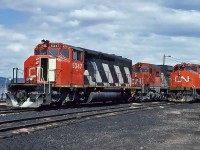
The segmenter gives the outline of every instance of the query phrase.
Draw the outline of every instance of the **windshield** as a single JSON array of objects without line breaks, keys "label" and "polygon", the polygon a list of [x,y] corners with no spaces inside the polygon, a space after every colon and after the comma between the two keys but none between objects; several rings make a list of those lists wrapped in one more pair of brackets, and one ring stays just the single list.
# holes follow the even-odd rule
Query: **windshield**
[{"label": "windshield", "polygon": [[53,55],[57,55],[58,54],[58,50],[56,49],[50,49],[49,52],[49,54]]},{"label": "windshield", "polygon": [[61,49],[60,51],[60,55],[66,58],[69,58],[69,51],[66,49]]},{"label": "windshield", "polygon": [[35,55],[40,55],[40,50],[35,50]]},{"label": "windshield", "polygon": [[174,69],[174,71],[181,70],[191,70],[197,72],[197,67],[195,66],[184,66],[186,67],[182,66],[176,66]]},{"label": "windshield", "polygon": [[139,73],[140,72],[140,68],[134,68],[136,69],[132,69],[133,74],[134,72]]},{"label": "windshield", "polygon": [[141,70],[141,72],[148,72],[148,67],[142,67]]},{"label": "windshield", "polygon": [[179,68],[177,65],[174,69],[174,72],[180,69]]},{"label": "windshield", "polygon": [[47,55],[47,51],[48,50],[45,49],[41,50],[41,55]]},{"label": "windshield", "polygon": [[191,70],[197,72],[197,67],[193,66],[187,66],[186,65],[185,70]]}]

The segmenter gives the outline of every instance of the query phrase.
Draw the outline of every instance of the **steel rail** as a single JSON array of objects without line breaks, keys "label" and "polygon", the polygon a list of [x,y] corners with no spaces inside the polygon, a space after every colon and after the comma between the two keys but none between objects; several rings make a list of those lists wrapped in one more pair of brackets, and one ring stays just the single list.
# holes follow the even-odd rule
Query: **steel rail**
[{"label": "steel rail", "polygon": [[[160,104],[158,103],[159,104],[154,104],[146,106],[142,105],[143,106],[134,106],[123,108],[117,108],[102,110],[93,110],[80,112],[68,113],[62,114],[63,118],[58,118],[52,120],[52,118],[57,117],[61,117],[61,114],[59,114],[48,116],[44,116],[32,118],[21,119],[20,121],[14,120],[12,120],[17,122],[24,121],[36,120],[38,122],[34,123],[24,122],[23,124],[11,126],[0,128],[0,132],[2,133],[3,132],[11,131],[19,129],[27,128],[31,127],[35,127],[43,125],[49,125],[55,123],[68,121],[75,120],[73,121],[78,120],[90,117],[94,117],[110,114],[110,116],[123,114],[126,113],[131,113],[137,110],[142,110],[159,106],[168,106],[175,105],[175,103]],[[46,119],[45,118],[49,120],[43,120],[39,121],[39,119]],[[11,120],[9,121],[6,122],[8,123],[13,123]],[[66,117],[65,116],[70,114],[70,116]],[[5,136],[0,136],[0,138],[4,137]],[[102,117],[97,117],[100,118]],[[1,123],[3,123],[2,121]],[[28,120],[29,119],[31,120]]]}]

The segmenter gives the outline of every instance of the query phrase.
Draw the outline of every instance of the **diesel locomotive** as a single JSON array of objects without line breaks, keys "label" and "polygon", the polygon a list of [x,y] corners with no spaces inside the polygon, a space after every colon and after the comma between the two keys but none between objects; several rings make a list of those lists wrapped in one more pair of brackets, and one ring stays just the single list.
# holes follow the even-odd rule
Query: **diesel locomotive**
[{"label": "diesel locomotive", "polygon": [[132,61],[129,59],[114,55],[115,54],[109,54],[70,45],[58,42],[51,42],[47,40],[41,40],[43,41],[34,48],[34,55],[30,56],[24,63],[24,82],[19,84],[17,80],[19,68],[13,68],[13,79],[11,84],[8,89],[7,96],[7,104],[14,107],[39,107],[45,105],[61,105],[65,103],[71,103],[75,104],[80,103],[103,102],[108,101],[118,101],[120,100],[127,101],[131,94],[131,77]]},{"label": "diesel locomotive", "polygon": [[162,100],[166,100],[169,93],[170,81],[169,77],[173,70],[173,68],[172,66],[162,65],[157,65],[146,63],[137,63],[132,66],[132,90],[133,88],[132,96],[132,100],[135,101],[143,101]]},{"label": "diesel locomotive", "polygon": [[170,95],[169,100],[172,101],[180,101],[187,102],[194,101],[200,99],[200,65],[196,64],[181,63],[174,66],[174,70],[170,77]]}]

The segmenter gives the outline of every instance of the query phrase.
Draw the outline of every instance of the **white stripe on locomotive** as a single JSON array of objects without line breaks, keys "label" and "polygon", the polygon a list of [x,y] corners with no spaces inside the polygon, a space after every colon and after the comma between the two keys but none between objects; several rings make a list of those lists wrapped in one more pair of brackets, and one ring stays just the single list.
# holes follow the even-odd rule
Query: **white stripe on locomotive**
[{"label": "white stripe on locomotive", "polygon": [[[123,84],[124,80],[123,82],[123,79],[119,66],[115,66],[114,64],[114,66],[118,79],[118,81],[120,85]],[[116,83],[116,86],[118,86],[118,83]]]},{"label": "white stripe on locomotive", "polygon": [[102,66],[103,65],[104,70],[106,74],[106,76],[108,80],[109,83],[114,83],[112,75],[108,66],[108,64],[104,64],[103,62]]},{"label": "white stripe on locomotive", "polygon": [[102,78],[101,77],[98,69],[95,62],[91,62],[93,66],[95,72],[94,73],[94,78],[95,78],[97,83],[102,83]]}]

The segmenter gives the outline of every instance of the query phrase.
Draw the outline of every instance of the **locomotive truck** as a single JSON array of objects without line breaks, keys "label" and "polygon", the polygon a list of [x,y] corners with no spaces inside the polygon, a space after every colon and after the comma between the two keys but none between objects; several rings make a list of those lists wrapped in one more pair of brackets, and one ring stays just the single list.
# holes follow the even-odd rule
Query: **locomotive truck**
[{"label": "locomotive truck", "polygon": [[116,102],[121,100],[126,101],[131,95],[131,78],[132,60],[125,58],[113,54],[109,54],[70,45],[58,42],[51,42],[47,40],[41,40],[43,41],[34,48],[34,55],[30,56],[24,63],[24,82],[19,84],[17,80],[19,68],[13,68],[13,80],[7,92],[7,104],[14,107],[39,107],[45,105],[61,105],[65,103],[71,103],[75,104],[80,103],[103,102],[110,101]]}]

